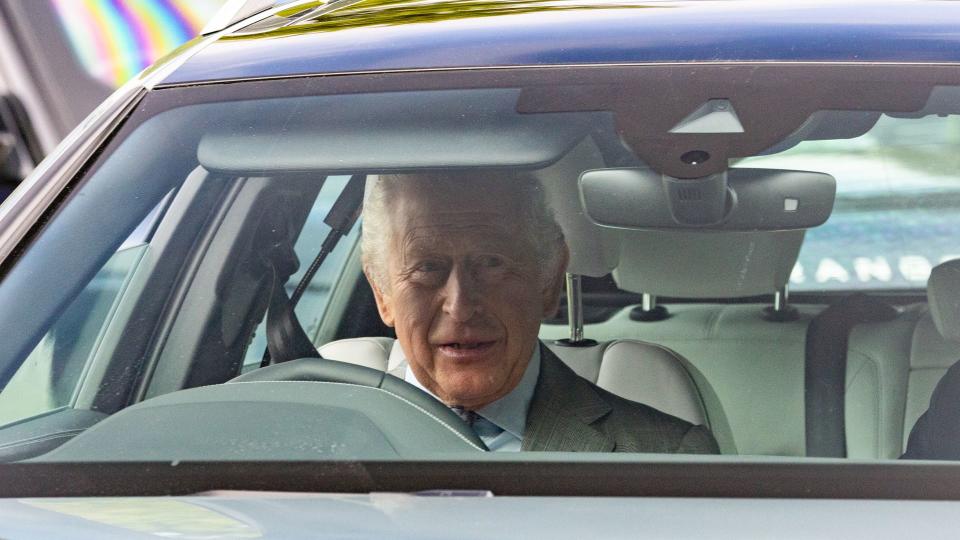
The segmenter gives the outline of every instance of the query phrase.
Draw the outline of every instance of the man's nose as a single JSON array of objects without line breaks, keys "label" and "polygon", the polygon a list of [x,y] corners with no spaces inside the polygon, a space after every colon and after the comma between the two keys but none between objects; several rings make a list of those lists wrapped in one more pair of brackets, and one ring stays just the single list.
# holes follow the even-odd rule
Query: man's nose
[{"label": "man's nose", "polygon": [[481,310],[480,296],[476,280],[469,271],[459,267],[455,267],[448,276],[444,291],[445,295],[443,307],[445,313],[455,321],[464,322],[469,320]]}]

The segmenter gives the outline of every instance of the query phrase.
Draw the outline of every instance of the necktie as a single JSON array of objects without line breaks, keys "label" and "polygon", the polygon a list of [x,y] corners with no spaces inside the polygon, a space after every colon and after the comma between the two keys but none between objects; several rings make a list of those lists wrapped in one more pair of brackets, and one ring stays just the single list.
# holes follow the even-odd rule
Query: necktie
[{"label": "necktie", "polygon": [[480,437],[485,440],[495,437],[504,432],[504,430],[492,422],[482,416],[471,410],[466,410],[461,407],[452,407],[451,409],[467,423],[474,431]]}]

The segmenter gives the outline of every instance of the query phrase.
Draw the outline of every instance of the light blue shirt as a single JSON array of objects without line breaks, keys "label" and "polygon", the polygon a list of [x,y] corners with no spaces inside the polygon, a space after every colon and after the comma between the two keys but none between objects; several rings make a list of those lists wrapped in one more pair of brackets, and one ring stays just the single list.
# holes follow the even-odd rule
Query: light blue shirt
[{"label": "light blue shirt", "polygon": [[[522,378],[515,388],[503,397],[475,411],[480,416],[474,424],[473,428],[491,451],[520,451],[525,430],[526,418],[539,375],[541,358],[538,342]],[[436,397],[417,380],[412,370],[407,368],[404,375],[404,380]]]}]

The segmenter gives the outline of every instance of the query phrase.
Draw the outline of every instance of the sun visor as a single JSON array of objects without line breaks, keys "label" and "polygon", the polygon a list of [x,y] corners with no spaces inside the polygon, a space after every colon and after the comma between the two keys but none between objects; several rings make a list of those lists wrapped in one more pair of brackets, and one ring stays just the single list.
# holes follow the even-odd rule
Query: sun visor
[{"label": "sun visor", "polygon": [[890,112],[886,115],[897,118],[921,118],[932,115],[956,115],[960,114],[960,86],[935,86],[932,90],[925,106],[920,111],[904,113]]},{"label": "sun visor", "polygon": [[619,267],[612,274],[619,287],[627,291],[679,298],[734,298],[770,294],[780,289],[787,283],[798,256],[805,232],[800,231],[748,232],[626,231],[622,233],[622,244]]},{"label": "sun visor", "polygon": [[208,170],[237,175],[253,175],[321,171],[328,173],[363,171],[368,172],[398,172],[415,169],[482,168],[540,168],[558,159],[598,124],[610,125],[610,113],[592,112],[521,114],[515,110],[520,91],[516,89],[487,89],[483,90],[448,90],[285,98],[232,103],[227,121],[202,137],[198,151],[199,162]]},{"label": "sun visor", "polygon": [[758,155],[769,155],[783,152],[804,141],[821,140],[851,139],[862,136],[875,126],[882,113],[867,111],[847,111],[825,110],[813,113],[803,125],[784,140],[762,152]]}]

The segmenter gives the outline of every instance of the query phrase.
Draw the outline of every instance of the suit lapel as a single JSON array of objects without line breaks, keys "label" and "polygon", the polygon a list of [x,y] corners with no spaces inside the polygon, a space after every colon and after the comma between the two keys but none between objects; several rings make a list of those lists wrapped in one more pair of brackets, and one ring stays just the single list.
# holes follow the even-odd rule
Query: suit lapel
[{"label": "suit lapel", "polygon": [[541,343],[541,369],[535,392],[528,412],[522,450],[541,451],[607,452],[615,449],[615,441],[597,429],[593,424],[608,414],[611,408],[594,390],[590,383],[578,376]]}]

